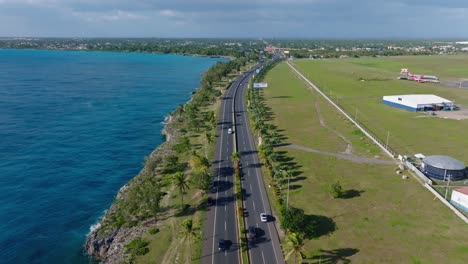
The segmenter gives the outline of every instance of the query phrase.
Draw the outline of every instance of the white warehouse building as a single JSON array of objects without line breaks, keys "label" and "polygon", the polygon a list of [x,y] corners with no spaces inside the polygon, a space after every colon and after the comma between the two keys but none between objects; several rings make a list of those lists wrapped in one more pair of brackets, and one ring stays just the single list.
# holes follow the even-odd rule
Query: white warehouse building
[{"label": "white warehouse building", "polygon": [[468,187],[464,187],[462,188],[456,189],[452,191],[451,200],[450,202],[457,207],[466,212],[468,212]]},{"label": "white warehouse building", "polygon": [[435,95],[429,94],[411,94],[409,95],[397,95],[383,96],[383,103],[390,106],[399,108],[414,112],[419,111],[425,111],[448,110],[454,110],[454,103],[451,101],[441,97]]}]

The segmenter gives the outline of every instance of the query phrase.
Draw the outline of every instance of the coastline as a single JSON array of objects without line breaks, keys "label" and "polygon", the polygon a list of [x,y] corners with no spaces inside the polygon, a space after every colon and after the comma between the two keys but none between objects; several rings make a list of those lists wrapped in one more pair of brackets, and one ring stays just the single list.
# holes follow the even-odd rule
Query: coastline
[{"label": "coastline", "polygon": [[[136,225],[131,227],[121,227],[108,229],[105,225],[106,221],[110,218],[112,214],[118,210],[118,202],[126,199],[125,192],[131,188],[135,183],[139,183],[140,178],[150,172],[146,164],[138,173],[118,190],[114,201],[104,214],[97,222],[90,226],[90,231],[87,236],[84,245],[85,252],[91,257],[101,263],[120,263],[125,260],[126,255],[125,250],[125,246],[133,240],[142,236],[149,228],[158,226],[158,222],[151,219],[147,219]],[[148,159],[155,160],[160,160],[177,153],[172,148],[183,135],[175,125],[181,116],[176,114],[176,108],[173,111],[168,113],[163,121],[164,125],[161,131],[161,135],[165,137],[165,141],[160,144],[149,154]],[[183,104],[184,108],[188,104],[193,101],[195,96],[204,88],[200,86],[193,91],[189,99]],[[163,175],[154,175],[158,178],[162,178]],[[215,104],[219,99],[211,103]],[[204,72],[210,71],[211,67]]]},{"label": "coastline", "polygon": [[[124,260],[124,246],[137,237],[141,236],[151,225],[151,221],[146,221],[136,226],[128,228],[123,227],[118,228],[103,236],[99,234],[103,225],[103,223],[117,208],[116,201],[125,199],[125,191],[132,187],[133,183],[138,180],[139,177],[148,172],[148,168],[145,165],[138,174],[121,187],[117,192],[115,200],[110,207],[106,210],[104,215],[94,224],[90,227],[90,231],[87,236],[84,246],[85,251],[96,260],[105,263],[119,263]],[[172,154],[174,152],[171,148],[179,135],[178,131],[172,125],[176,119],[173,113],[171,112],[165,117],[165,124],[161,132],[161,134],[167,139],[152,151],[149,157],[153,158],[158,157],[163,157]]]},{"label": "coastline", "polygon": [[[244,57],[223,63],[216,63],[204,72],[201,78],[199,87],[194,90],[189,100],[178,106],[164,118],[164,126],[160,133],[165,137],[165,141],[155,148],[145,159],[145,164],[138,174],[121,187],[117,192],[115,200],[103,216],[92,226],[84,244],[84,249],[88,255],[101,263],[114,263],[131,262],[138,256],[147,254],[151,250],[145,247],[150,243],[157,243],[153,235],[161,230],[168,235],[167,230],[174,228],[172,221],[179,221],[170,216],[159,220],[159,216],[168,214],[167,208],[171,208],[175,197],[172,193],[176,188],[172,180],[174,172],[191,173],[192,168],[188,165],[188,155],[193,155],[180,148],[186,148],[187,140],[190,148],[190,143],[187,133],[200,136],[200,133],[212,133],[212,129],[216,125],[214,117],[217,104],[229,85],[225,78],[232,72],[237,73],[240,67],[246,66],[247,61]],[[196,187],[192,193],[198,198],[196,206],[200,205],[204,187]],[[165,253],[161,252],[157,255],[165,258],[173,258],[178,254],[177,249]],[[170,241],[177,241],[177,237],[173,234],[169,236]],[[213,108],[207,112],[201,112],[198,108]],[[174,208],[170,209],[175,216],[180,213]],[[158,248],[168,246],[172,243],[161,244]],[[166,208],[160,211],[161,201]],[[168,224],[167,219],[174,219]],[[134,251],[136,246],[141,248],[136,249],[141,251]],[[181,244],[175,244],[176,249]],[[180,164],[178,158],[182,159]]]}]

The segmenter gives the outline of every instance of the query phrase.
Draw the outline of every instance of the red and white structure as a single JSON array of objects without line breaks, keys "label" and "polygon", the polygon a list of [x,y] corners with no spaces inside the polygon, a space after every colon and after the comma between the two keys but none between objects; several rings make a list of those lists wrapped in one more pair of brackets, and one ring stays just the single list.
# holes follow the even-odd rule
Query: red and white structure
[{"label": "red and white structure", "polygon": [[450,202],[457,207],[462,210],[466,212],[468,212],[468,185],[467,187],[463,187],[452,191],[451,200]]},{"label": "red and white structure", "polygon": [[405,76],[408,78],[405,78],[405,79],[418,82],[424,83],[424,82],[439,83],[439,80],[437,76],[430,75],[414,74],[410,73],[408,69],[406,68],[402,68],[400,72],[400,74]]}]

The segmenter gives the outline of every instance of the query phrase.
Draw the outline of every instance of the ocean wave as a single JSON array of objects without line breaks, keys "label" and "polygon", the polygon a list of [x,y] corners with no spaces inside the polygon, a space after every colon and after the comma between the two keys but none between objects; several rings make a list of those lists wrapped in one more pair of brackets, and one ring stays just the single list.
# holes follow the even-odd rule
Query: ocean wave
[{"label": "ocean wave", "polygon": [[93,232],[101,227],[101,221],[103,217],[104,217],[107,212],[107,210],[104,210],[103,213],[98,219],[96,223],[90,226],[88,234],[86,236],[90,235]]}]

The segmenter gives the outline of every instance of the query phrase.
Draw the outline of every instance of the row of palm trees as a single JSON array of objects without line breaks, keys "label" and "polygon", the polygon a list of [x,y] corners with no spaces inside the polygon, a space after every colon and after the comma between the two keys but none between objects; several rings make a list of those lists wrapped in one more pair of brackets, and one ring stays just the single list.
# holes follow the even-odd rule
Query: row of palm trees
[{"label": "row of palm trees", "polygon": [[266,123],[269,114],[267,106],[265,104],[260,90],[249,89],[249,98],[250,96],[249,111],[252,129],[257,133],[261,145],[258,148],[259,155],[269,172],[273,184],[280,193],[282,185],[288,184],[288,190],[287,201],[288,203],[289,191],[289,181],[292,176],[292,168],[286,164],[283,163],[279,154],[274,151],[274,146],[281,142],[281,137],[273,125]]},{"label": "row of palm trees", "polygon": [[[272,181],[272,184],[275,189],[280,206],[285,206],[289,209],[289,187],[290,179],[293,175],[293,168],[282,161],[280,155],[273,148],[281,142],[281,137],[273,125],[266,123],[269,116],[269,112],[262,95],[262,91],[258,89],[248,89],[248,109],[252,128],[256,133],[261,143],[258,149],[258,153],[268,171]],[[304,234],[297,232],[287,232],[285,247],[286,252],[285,257],[287,259],[294,257],[294,263],[302,263],[302,252],[304,248]],[[287,185],[286,202],[281,195],[282,186]],[[266,74],[267,70],[273,67],[269,67],[263,70],[263,74]],[[257,77],[257,81],[261,81],[264,75]]]}]

